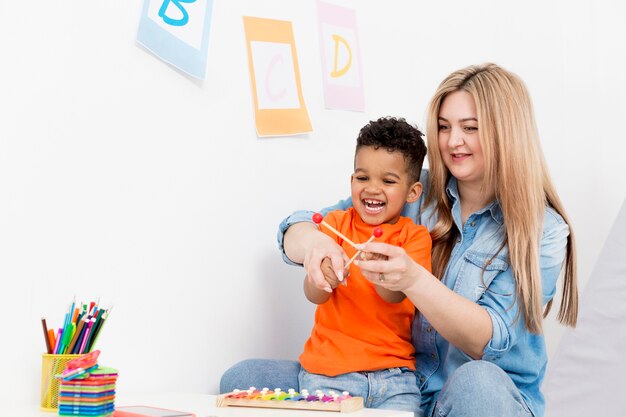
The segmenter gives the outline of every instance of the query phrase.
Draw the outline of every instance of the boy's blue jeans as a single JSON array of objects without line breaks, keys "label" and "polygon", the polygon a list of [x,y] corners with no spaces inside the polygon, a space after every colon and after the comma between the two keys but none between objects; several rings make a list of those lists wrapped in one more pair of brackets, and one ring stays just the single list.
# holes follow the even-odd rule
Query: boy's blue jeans
[{"label": "boy's blue jeans", "polygon": [[[478,360],[466,363],[457,369],[449,378],[434,404],[428,401],[424,402],[417,416],[443,417],[531,417],[532,415],[510,377],[499,367],[489,362]],[[302,368],[297,361],[252,359],[237,363],[225,372],[221,379],[220,393],[230,392],[236,388],[246,389],[253,385],[258,388],[267,387],[272,389],[278,387],[284,390],[289,388],[300,389],[299,375]]]},{"label": "boy's blue jeans", "polygon": [[314,394],[317,389],[322,390],[326,395],[331,389],[339,394],[343,391],[347,391],[354,397],[363,397],[365,407],[408,411],[417,413],[420,409],[420,394],[415,373],[407,368],[393,368],[376,371],[346,373],[332,377],[307,372],[304,368],[300,369],[298,381],[300,389],[308,389],[310,394]]}]

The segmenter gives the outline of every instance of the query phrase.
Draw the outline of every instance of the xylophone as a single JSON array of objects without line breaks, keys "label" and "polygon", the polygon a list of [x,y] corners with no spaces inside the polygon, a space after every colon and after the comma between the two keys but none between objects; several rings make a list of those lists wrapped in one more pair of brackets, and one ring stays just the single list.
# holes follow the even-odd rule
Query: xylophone
[{"label": "xylophone", "polygon": [[224,394],[218,396],[216,402],[216,407],[225,407],[229,406],[307,410],[351,412],[363,409],[363,397],[353,397],[346,391],[340,394],[330,390],[326,395],[320,390],[316,390],[314,395],[309,394],[308,390],[304,389],[299,393],[292,389],[288,389],[287,393],[279,388],[272,390],[265,388],[258,390],[254,387],[251,387],[247,390],[239,390],[237,389],[230,393]]}]

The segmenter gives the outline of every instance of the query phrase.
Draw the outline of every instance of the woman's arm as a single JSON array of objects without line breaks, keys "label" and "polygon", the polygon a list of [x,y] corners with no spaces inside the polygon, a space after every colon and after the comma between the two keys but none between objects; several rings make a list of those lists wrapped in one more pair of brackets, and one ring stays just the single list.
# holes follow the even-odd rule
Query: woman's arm
[{"label": "woman's arm", "polygon": [[[287,217],[280,223],[277,235],[277,239],[279,248],[282,253],[284,261],[289,264],[298,264],[302,265],[304,261],[304,254],[299,249],[290,245],[294,244],[298,245],[297,236],[285,244],[285,236],[287,232],[293,225],[301,223],[308,223],[313,224],[312,219],[313,211],[300,210],[293,213]],[[423,191],[418,201],[405,204],[402,212],[402,216],[412,218],[417,224],[421,224],[421,217],[420,208],[429,188],[429,175],[428,170],[423,169],[420,176],[420,181],[423,185]],[[324,216],[334,210],[345,210],[353,206],[351,197],[338,202],[337,204],[324,208],[319,212]],[[291,255],[287,255],[288,250]]]},{"label": "woman's arm", "polygon": [[404,292],[407,296],[440,334],[449,342],[454,345],[474,359],[481,359],[485,348],[492,336],[493,329],[490,317],[486,310],[477,304],[452,291],[433,275],[416,263],[420,269],[421,278],[415,280]]},{"label": "woman's arm", "polygon": [[[312,220],[313,211],[297,211],[283,220],[279,226],[277,238],[279,248],[282,252],[285,262],[296,265],[303,265],[308,276],[316,288],[325,291],[330,288],[328,283],[334,280],[343,279],[343,268],[348,259],[344,259],[345,254],[342,248],[331,238],[318,230]],[[324,216],[332,210],[345,210],[353,205],[350,197],[320,211]],[[322,262],[325,258],[329,258],[332,271],[335,276],[326,277],[321,267]]]},{"label": "woman's arm", "polygon": [[[524,318],[519,316],[514,277],[510,267],[502,271],[492,280],[487,289],[476,303],[454,292],[421,266],[408,257],[402,248],[373,242],[365,246],[364,250],[384,254],[390,258],[387,262],[380,260],[360,261],[356,264],[361,267],[364,276],[372,282],[393,290],[403,291],[437,331],[447,340],[473,358],[495,359],[505,354],[529,333],[524,324]],[[556,293],[556,282],[561,272],[566,253],[569,227],[560,217],[547,209],[541,243],[540,254],[543,301],[544,306]],[[385,274],[385,281],[379,284],[378,279],[380,272]]]},{"label": "woman's arm", "polygon": [[[485,309],[473,302],[453,292],[427,270],[410,258],[402,248],[382,243],[372,242],[364,246],[364,251],[378,253],[388,256],[388,261],[381,260],[355,261],[362,271],[364,276],[373,283],[394,291],[402,291],[413,303],[419,311],[444,338],[473,358],[480,359],[486,346],[492,335],[492,323],[489,315]],[[382,272],[386,278],[380,283],[379,277]]]}]

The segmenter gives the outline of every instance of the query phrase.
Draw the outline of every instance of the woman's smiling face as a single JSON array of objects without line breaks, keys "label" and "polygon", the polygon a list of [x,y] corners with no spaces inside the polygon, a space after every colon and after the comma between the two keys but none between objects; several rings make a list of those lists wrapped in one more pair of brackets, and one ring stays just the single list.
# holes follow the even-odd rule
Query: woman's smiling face
[{"label": "woman's smiling face", "polygon": [[438,120],[438,145],[444,163],[453,176],[461,183],[482,183],[484,174],[484,161],[478,128],[478,123],[476,107],[473,98],[468,92],[460,90],[447,95],[441,105]]}]

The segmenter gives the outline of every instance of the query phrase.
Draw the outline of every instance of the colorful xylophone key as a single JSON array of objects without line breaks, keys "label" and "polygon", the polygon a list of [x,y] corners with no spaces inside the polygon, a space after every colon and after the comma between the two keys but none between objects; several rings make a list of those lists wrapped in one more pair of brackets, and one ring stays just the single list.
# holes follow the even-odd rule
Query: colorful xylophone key
[{"label": "colorful xylophone key", "polygon": [[306,388],[298,392],[291,388],[286,392],[279,388],[272,390],[265,388],[258,390],[254,387],[251,387],[247,390],[241,390],[237,389],[230,393],[218,396],[216,407],[237,406],[242,407],[275,408],[332,411],[347,412],[356,411],[363,408],[363,397],[352,397],[346,390],[340,395],[332,390],[327,393],[317,389],[313,395]]}]

